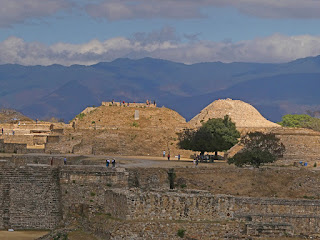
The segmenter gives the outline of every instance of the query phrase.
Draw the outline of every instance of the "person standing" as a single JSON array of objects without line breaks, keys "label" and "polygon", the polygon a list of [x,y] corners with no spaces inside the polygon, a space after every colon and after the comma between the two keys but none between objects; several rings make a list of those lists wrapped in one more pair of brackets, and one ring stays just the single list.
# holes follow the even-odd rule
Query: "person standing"
[{"label": "person standing", "polygon": [[112,159],[112,167],[115,168],[116,161],[114,160],[116,159]]},{"label": "person standing", "polygon": [[3,127],[2,130],[2,136],[4,132],[4,131]]},{"label": "person standing", "polygon": [[168,158],[168,161],[170,161],[170,153],[168,153],[168,157],[167,155]]},{"label": "person standing", "polygon": [[180,160],[180,154],[178,154],[178,160]]},{"label": "person standing", "polygon": [[110,160],[108,158],[106,161],[106,167],[109,167],[110,163]]},{"label": "person standing", "polygon": [[67,160],[65,156],[64,161],[64,165],[68,164],[67,163]]},{"label": "person standing", "polygon": [[165,149],[163,152],[163,157],[165,157],[166,153]]}]

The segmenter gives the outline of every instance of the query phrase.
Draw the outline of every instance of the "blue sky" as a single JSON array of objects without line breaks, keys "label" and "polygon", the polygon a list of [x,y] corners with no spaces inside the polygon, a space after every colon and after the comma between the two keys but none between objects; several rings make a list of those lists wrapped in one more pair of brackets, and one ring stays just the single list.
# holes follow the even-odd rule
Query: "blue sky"
[{"label": "blue sky", "polygon": [[320,0],[314,0],[133,0],[0,0],[0,64],[15,63],[26,65],[41,65],[60,64],[64,65],[81,64],[88,65],[103,61],[110,61],[122,57],[137,58],[150,57],[166,59],[189,64],[193,63],[214,61],[231,62],[237,61],[244,62],[285,62],[304,57],[320,55]]}]

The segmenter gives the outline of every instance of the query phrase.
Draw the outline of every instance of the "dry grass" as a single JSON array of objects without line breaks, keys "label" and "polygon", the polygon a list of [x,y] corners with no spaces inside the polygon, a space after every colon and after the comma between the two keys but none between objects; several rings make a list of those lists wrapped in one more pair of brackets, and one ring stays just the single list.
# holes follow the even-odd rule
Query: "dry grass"
[{"label": "dry grass", "polygon": [[80,230],[76,231],[68,233],[68,239],[71,240],[97,240],[97,238],[91,234],[85,232]]},{"label": "dry grass", "polygon": [[12,232],[4,231],[0,231],[0,239],[3,240],[33,240],[38,238],[48,233],[49,232],[39,231],[16,231]]}]

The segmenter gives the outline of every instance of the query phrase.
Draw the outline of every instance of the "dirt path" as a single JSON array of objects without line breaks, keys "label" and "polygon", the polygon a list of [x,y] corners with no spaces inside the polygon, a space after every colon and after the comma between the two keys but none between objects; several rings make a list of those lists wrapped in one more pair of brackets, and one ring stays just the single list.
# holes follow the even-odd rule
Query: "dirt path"
[{"label": "dirt path", "polygon": [[39,231],[16,231],[12,232],[4,231],[0,231],[0,239],[3,240],[33,240],[38,238],[48,233],[49,232]]}]

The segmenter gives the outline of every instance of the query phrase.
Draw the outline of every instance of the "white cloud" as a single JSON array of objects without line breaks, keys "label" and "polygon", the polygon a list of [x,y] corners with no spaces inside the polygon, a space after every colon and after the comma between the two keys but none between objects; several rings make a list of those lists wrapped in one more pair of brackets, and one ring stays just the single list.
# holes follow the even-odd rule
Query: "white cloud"
[{"label": "white cloud", "polygon": [[233,7],[245,14],[261,18],[320,18],[320,0],[195,0],[124,0],[105,0],[98,3],[91,3],[86,6],[87,13],[93,17],[98,18],[105,18],[109,20],[132,19],[168,18],[176,19],[195,18],[204,17],[202,10],[208,7]]},{"label": "white cloud", "polygon": [[251,15],[262,18],[278,18],[276,19],[285,18],[320,18],[320,1],[316,0],[262,0],[218,0],[217,2],[225,6],[232,6],[236,8],[241,12],[248,15]]},{"label": "white cloud", "polygon": [[87,13],[93,17],[98,18],[105,18],[110,20],[133,19],[138,18],[142,19],[157,18],[174,18],[172,19],[201,17],[203,15],[198,11],[198,7],[205,1],[201,0],[199,4],[197,4],[197,1],[187,0],[135,0],[137,1],[129,0],[106,0],[102,2],[97,4],[87,4],[86,9]]},{"label": "white cloud", "polygon": [[33,42],[29,43],[19,38],[11,37],[0,43],[0,64],[11,63],[15,63],[25,65],[41,65],[60,64],[65,65],[80,64],[89,65],[104,61],[111,61],[115,59],[124,57],[135,58],[151,57],[186,63],[209,62],[217,61],[228,62],[272,62],[274,63],[285,62],[304,57],[320,55],[320,36],[301,35],[299,36],[287,36],[279,34],[275,34],[265,38],[259,38],[246,41],[234,42],[221,42],[199,41],[182,42],[177,40],[175,34],[169,31],[168,38],[164,37],[162,41],[156,41],[152,37],[155,33],[147,34],[143,37],[130,39],[122,37],[114,38],[104,41],[92,40],[84,44],[79,44],[57,43],[49,46],[41,43]]},{"label": "white cloud", "polygon": [[52,15],[61,10],[69,8],[72,4],[67,0],[0,0],[0,27],[9,27],[17,23],[21,23],[28,19],[39,18]]},{"label": "white cloud", "polygon": [[15,24],[25,22],[26,20],[44,18],[53,15],[62,10],[72,9],[79,13],[84,9],[92,18],[104,18],[113,21],[127,19],[142,19],[161,18],[182,19],[199,18],[206,17],[202,10],[212,7],[232,7],[244,14],[261,18],[320,18],[320,0],[223,0],[95,0],[4,0],[0,0],[0,27],[10,27]]}]

